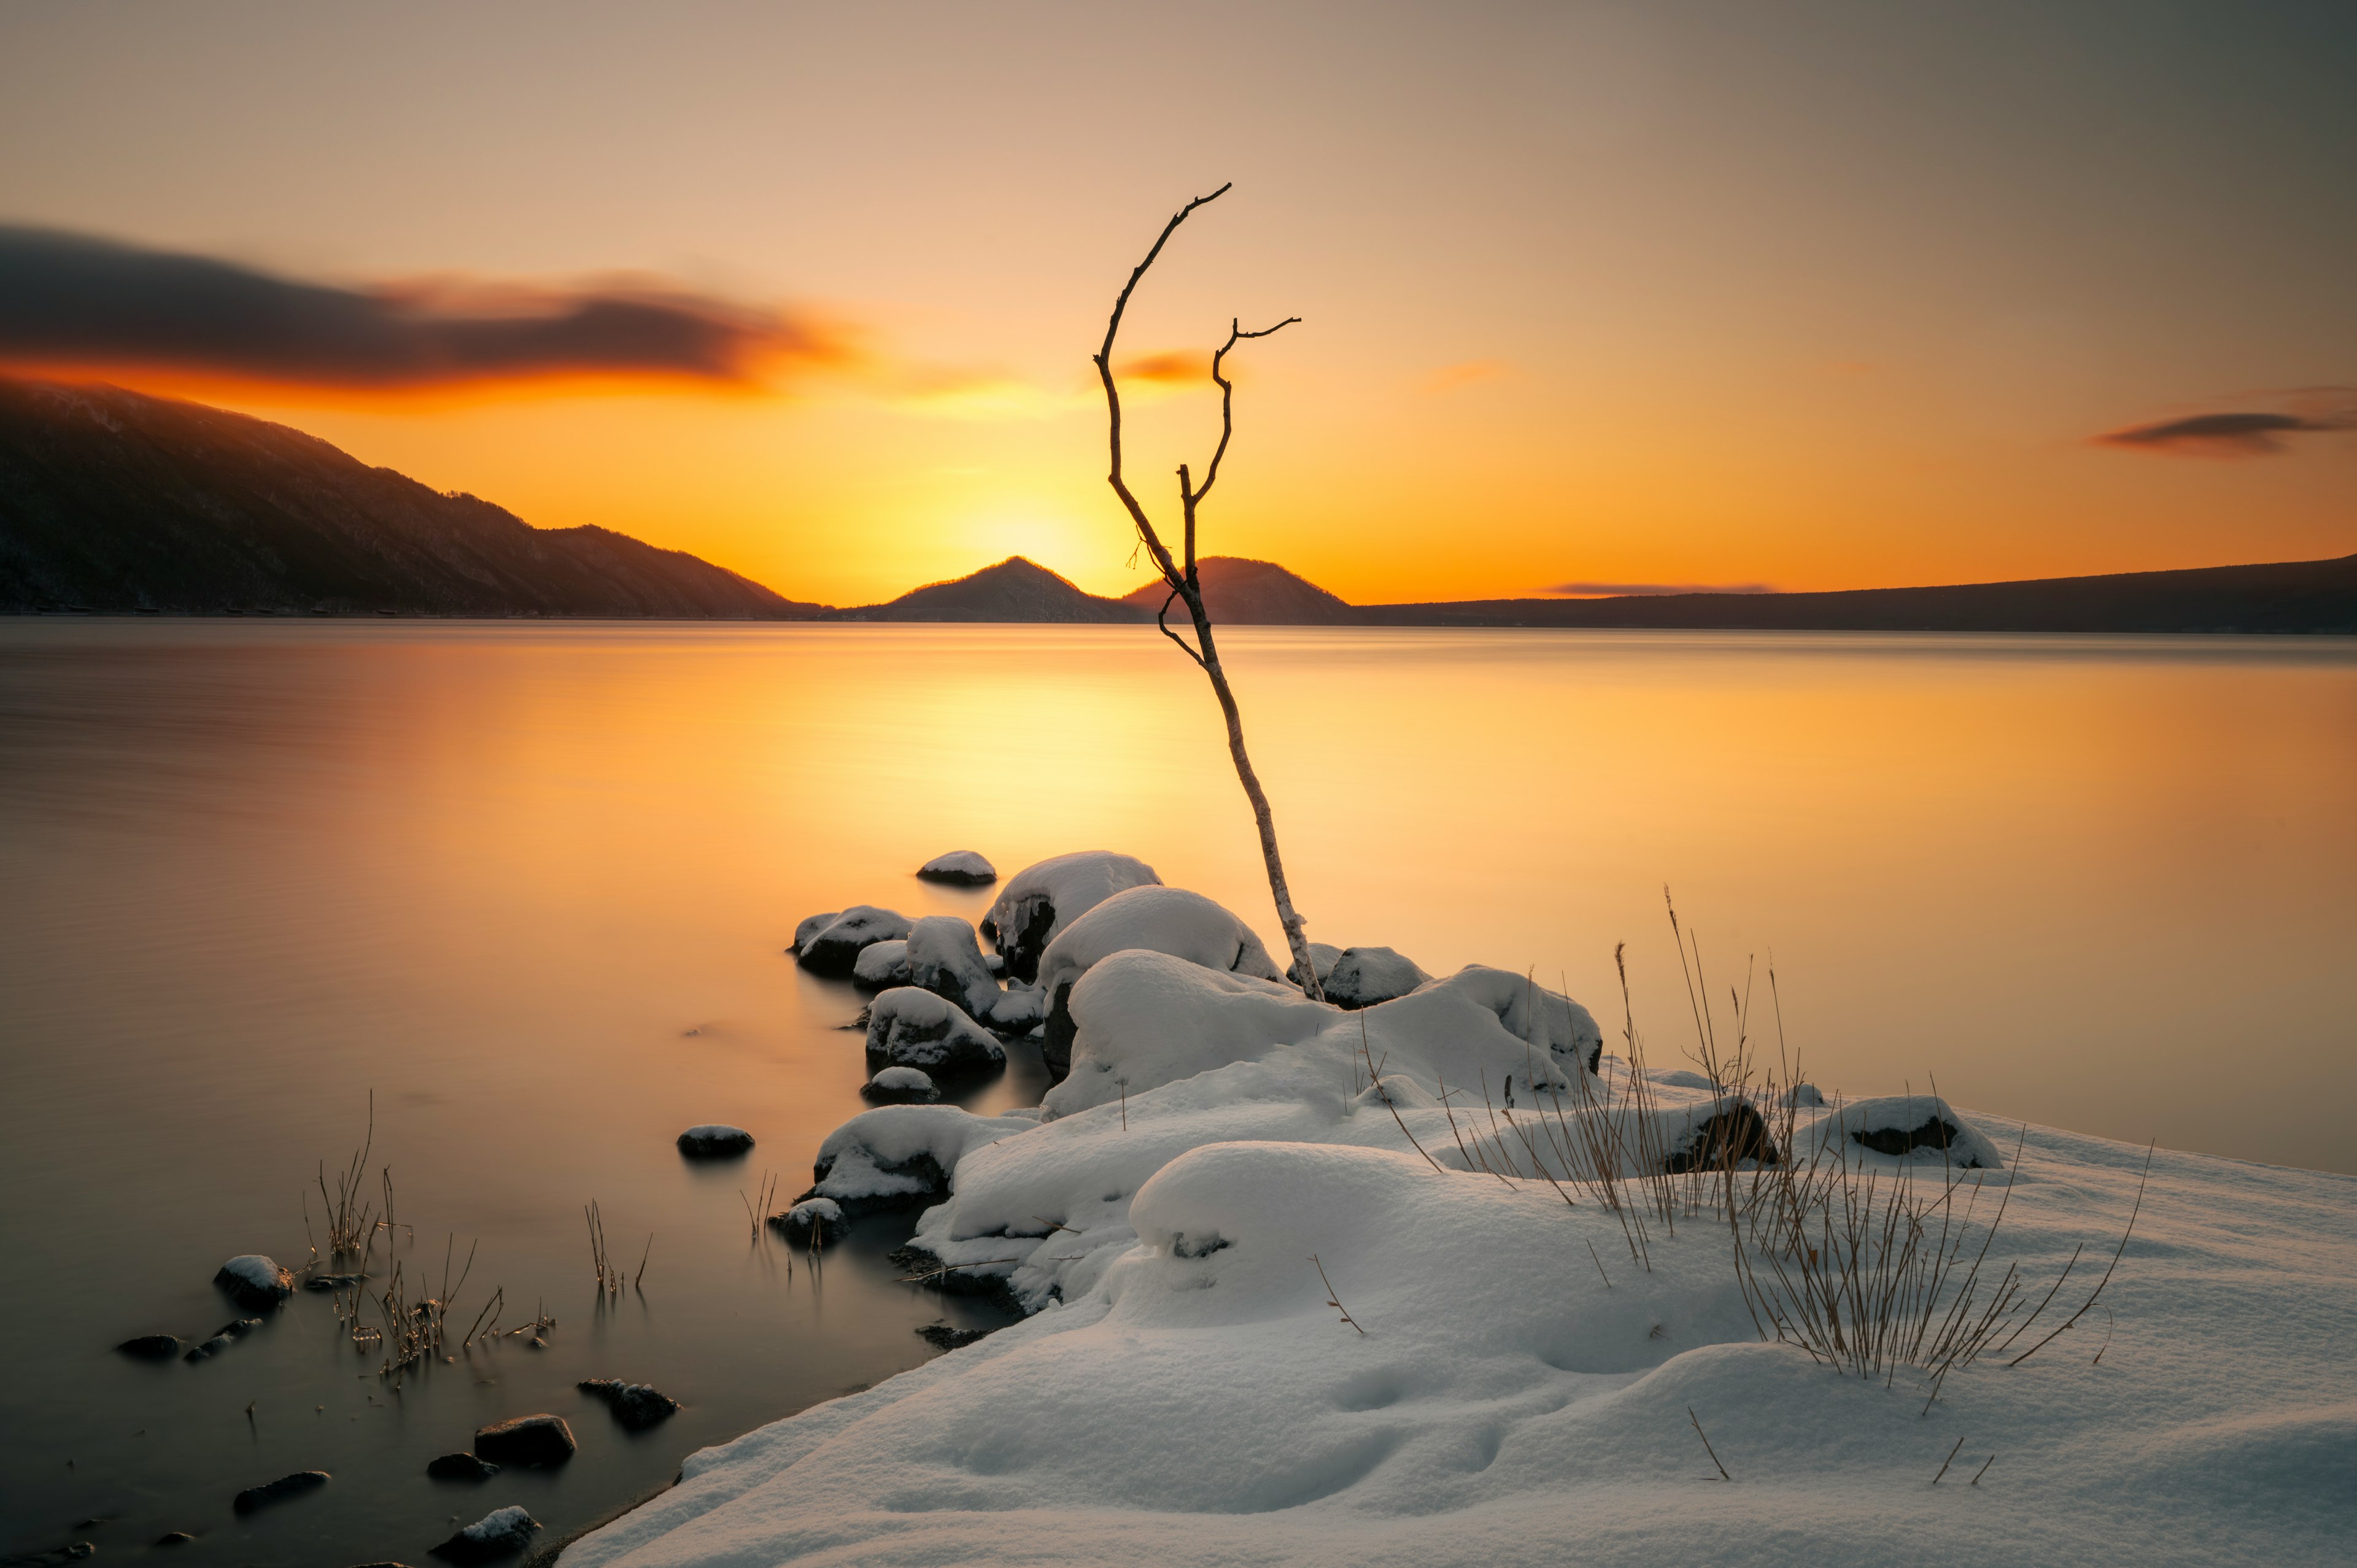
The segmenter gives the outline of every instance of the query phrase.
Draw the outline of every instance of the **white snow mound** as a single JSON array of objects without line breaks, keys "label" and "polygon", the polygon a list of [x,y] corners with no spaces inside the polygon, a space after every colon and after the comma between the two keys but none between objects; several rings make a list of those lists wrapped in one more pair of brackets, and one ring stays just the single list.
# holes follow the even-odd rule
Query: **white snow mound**
[{"label": "white snow mound", "polygon": [[984,963],[973,925],[952,915],[921,918],[913,924],[905,943],[906,983],[944,996],[975,1016],[988,1015],[1001,993],[1000,987]]},{"label": "white snow mound", "polygon": [[1011,976],[1025,981],[1032,980],[1039,953],[1074,918],[1117,892],[1162,881],[1151,866],[1135,857],[1104,851],[1087,851],[1059,855],[1026,867],[1005,884],[982,925],[982,934],[1006,957]]},{"label": "white snow mound", "polygon": [[909,983],[910,969],[908,955],[908,941],[903,938],[875,942],[861,950],[854,962],[852,977],[860,985],[873,989],[879,989]]},{"label": "white snow mound", "polygon": [[1074,983],[1095,964],[1114,953],[1126,950],[1146,950],[1179,958],[1209,969],[1280,982],[1286,978],[1257,936],[1242,919],[1211,899],[1188,889],[1149,885],[1125,890],[1103,900],[1070,924],[1047,947],[1039,961],[1039,983],[1052,997],[1060,988]]},{"label": "white snow mound", "polygon": [[984,1072],[1005,1063],[1005,1051],[996,1039],[956,1004],[931,992],[908,986],[881,992],[870,1004],[866,1052],[871,1064],[918,1068],[936,1076]]}]

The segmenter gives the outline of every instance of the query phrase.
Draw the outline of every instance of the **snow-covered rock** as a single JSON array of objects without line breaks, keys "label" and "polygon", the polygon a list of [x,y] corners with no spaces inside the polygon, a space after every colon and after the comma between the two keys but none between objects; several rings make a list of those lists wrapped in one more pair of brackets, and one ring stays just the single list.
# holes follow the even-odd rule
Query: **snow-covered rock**
[{"label": "snow-covered rock", "polygon": [[1005,1053],[995,1036],[974,1021],[962,1008],[931,992],[911,987],[898,987],[880,993],[870,1004],[866,1049],[871,1067],[913,1066],[935,1077],[971,1075],[1004,1066]]},{"label": "snow-covered rock", "polygon": [[1069,1015],[1074,1024],[1069,1072],[1042,1100],[1049,1116],[1066,1116],[1234,1062],[1256,1059],[1277,1046],[1305,1041],[1335,1021],[1336,1009],[1309,1001],[1289,983],[1211,969],[1163,952],[1139,949],[1115,951],[1091,969],[1070,992]]},{"label": "snow-covered rock", "polygon": [[838,976],[850,976],[861,951],[877,941],[904,939],[909,934],[910,921],[895,911],[863,904],[845,910],[796,944],[799,962],[814,972]]},{"label": "snow-covered rock", "polygon": [[855,961],[852,973],[855,983],[866,989],[878,990],[909,983],[910,972],[908,957],[908,942],[904,938],[874,942],[863,950]]},{"label": "snow-covered rock", "polygon": [[1049,997],[1040,987],[1017,984],[1002,992],[990,1006],[989,1022],[994,1028],[1011,1036],[1026,1035],[1044,1022],[1049,1009]]},{"label": "snow-covered rock", "polygon": [[497,1510],[454,1533],[450,1538],[430,1549],[432,1554],[457,1564],[478,1564],[492,1563],[522,1552],[531,1547],[533,1537],[542,1527],[522,1506],[511,1506]]},{"label": "snow-covered rock", "polygon": [[803,1199],[784,1211],[769,1217],[767,1223],[791,1243],[799,1246],[834,1242],[847,1231],[848,1222],[840,1203],[830,1197],[812,1197]]},{"label": "snow-covered rock", "polygon": [[839,918],[841,911],[830,911],[808,916],[798,923],[791,942],[791,949],[798,952],[813,939]]},{"label": "snow-covered rock", "polygon": [[680,1403],[650,1385],[631,1383],[613,1379],[583,1380],[576,1386],[580,1391],[606,1402],[621,1426],[630,1431],[644,1430],[678,1412]]},{"label": "snow-covered rock", "polygon": [[1340,951],[1328,972],[1319,976],[1326,1001],[1347,1009],[1361,1008],[1405,995],[1433,979],[1411,961],[1388,947],[1353,947]]},{"label": "snow-covered rock", "polygon": [[1996,1144],[1940,1097],[1926,1094],[1872,1098],[1849,1102],[1813,1122],[1811,1138],[1795,1157],[1806,1159],[1813,1154],[1826,1159],[1845,1159],[1854,1165],[1875,1155],[1885,1161],[1952,1165],[1963,1169],[2004,1170],[2007,1163]]},{"label": "snow-covered rock", "polygon": [[877,1108],[856,1116],[823,1141],[813,1165],[813,1185],[798,1201],[826,1197],[837,1203],[845,1216],[939,1198],[949,1191],[952,1175],[969,1152],[1001,1139],[1037,1128],[1036,1114],[982,1118],[952,1106],[906,1105]]},{"label": "snow-covered rock", "polygon": [[969,850],[959,850],[936,856],[919,868],[916,875],[922,879],[960,886],[983,886],[997,881],[997,873],[990,862],[979,853]]},{"label": "snow-covered rock", "polygon": [[1256,934],[1232,913],[1209,898],[1189,890],[1156,885],[1131,888],[1107,897],[1072,921],[1047,947],[1039,962],[1039,988],[1048,999],[1044,1055],[1051,1076],[1060,1077],[1069,1069],[1073,1025],[1070,1010],[1071,988],[1095,964],[1114,953],[1132,949],[1163,953],[1211,970],[1279,983],[1285,978]]},{"label": "snow-covered rock", "polygon": [[936,1101],[941,1098],[939,1088],[929,1075],[920,1069],[905,1066],[886,1067],[876,1072],[860,1090],[862,1097],[875,1103],[925,1103]]},{"label": "snow-covered rock", "polygon": [[998,983],[985,966],[973,925],[962,918],[950,916],[925,917],[914,922],[905,944],[907,977],[903,983],[933,993],[955,1003],[973,1016],[986,1016],[1001,993]]},{"label": "snow-covered rock", "polygon": [[1057,855],[1025,868],[1006,882],[981,926],[981,933],[1003,956],[1010,977],[1028,983],[1036,978],[1038,961],[1049,941],[1077,917],[1115,893],[1130,888],[1161,883],[1152,867],[1133,857],[1103,850]]},{"label": "snow-covered rock", "polygon": [[742,1155],[755,1147],[755,1138],[744,1129],[727,1124],[701,1124],[683,1131],[676,1139],[676,1145],[681,1154],[691,1158],[723,1158]]},{"label": "snow-covered rock", "polygon": [[1331,973],[1334,965],[1340,959],[1343,950],[1332,944],[1312,941],[1308,944],[1314,973],[1322,984]]},{"label": "snow-covered rock", "polygon": [[223,1289],[238,1305],[252,1311],[274,1306],[293,1294],[292,1273],[264,1255],[250,1254],[230,1258],[214,1275],[214,1283]]}]

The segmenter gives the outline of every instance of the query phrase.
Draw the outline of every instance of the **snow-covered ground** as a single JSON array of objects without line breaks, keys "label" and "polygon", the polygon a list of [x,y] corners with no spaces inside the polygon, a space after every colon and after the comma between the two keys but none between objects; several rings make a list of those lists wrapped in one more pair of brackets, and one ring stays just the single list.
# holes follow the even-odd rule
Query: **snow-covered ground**
[{"label": "snow-covered ground", "polygon": [[2032,1333],[1946,1378],[1934,1402],[1919,1368],[1868,1381],[1763,1337],[1738,1273],[1727,1219],[1708,1204],[1652,1219],[1641,1249],[1600,1195],[1555,1109],[1646,1089],[1644,1161],[1695,1150],[1730,1102],[1700,1073],[1633,1073],[1599,1047],[1588,1013],[1516,975],[1474,968],[1357,1013],[1155,950],[1098,956],[1073,987],[1073,1072],[1036,1112],[985,1120],[944,1105],[881,1108],[827,1139],[816,1194],[853,1206],[928,1194],[915,1243],[1034,1309],[1027,1320],[899,1377],[690,1456],[679,1486],[567,1549],[565,1568],[746,1568],[786,1563],[2346,1563],[2357,1530],[2357,1179],[2166,1153],[2154,1156],[2133,1235],[2096,1307],[2018,1366],[2005,1365],[2075,1312],[2101,1276],[2136,1207],[2145,1151],[1914,1100],[1769,1109],[1787,1159],[1832,1161],[1874,1182],[1972,1201],[1965,1264],[2005,1205],[1983,1277],[2023,1270],[2018,1320],[2085,1247]]}]

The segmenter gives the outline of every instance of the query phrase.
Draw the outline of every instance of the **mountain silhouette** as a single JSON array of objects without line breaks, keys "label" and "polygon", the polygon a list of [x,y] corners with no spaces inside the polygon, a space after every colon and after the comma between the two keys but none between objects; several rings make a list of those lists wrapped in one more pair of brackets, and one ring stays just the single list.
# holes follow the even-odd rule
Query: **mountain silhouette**
[{"label": "mountain silhouette", "polygon": [[[1197,560],[1198,581],[1213,624],[1318,625],[1355,623],[1361,612],[1338,596],[1274,563],[1243,557],[1209,556]],[[1169,592],[1157,579],[1124,596],[1124,601],[1153,614],[1161,610]],[[1174,624],[1184,625],[1188,619],[1183,603],[1170,606]]]},{"label": "mountain silhouette", "polygon": [[0,379],[0,609],[77,608],[203,613],[226,611],[695,618],[807,618],[824,613],[683,552],[664,550],[600,527],[539,529],[473,495],[440,493],[387,468],[371,467],[317,437],[245,415],[106,386],[67,386]]}]

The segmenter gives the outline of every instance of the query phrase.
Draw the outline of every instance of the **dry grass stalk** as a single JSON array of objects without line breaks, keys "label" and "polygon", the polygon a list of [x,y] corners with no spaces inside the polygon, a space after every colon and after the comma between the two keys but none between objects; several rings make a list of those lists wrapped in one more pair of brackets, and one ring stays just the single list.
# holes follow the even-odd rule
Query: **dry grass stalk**
[{"label": "dry grass stalk", "polygon": [[600,1298],[619,1294],[624,1284],[624,1277],[610,1259],[602,1223],[602,1212],[594,1198],[584,1209],[592,1253],[594,1275]]},{"label": "dry grass stalk", "polygon": [[1718,1472],[1722,1480],[1731,1482],[1731,1477],[1719,1460],[1700,1424],[1693,1407],[1689,1406],[1690,1420]]},{"label": "dry grass stalk", "polygon": [[1326,1304],[1338,1311],[1341,1322],[1351,1326],[1363,1337],[1366,1332],[1362,1326],[1341,1305],[1318,1255],[1312,1254],[1309,1259],[1317,1268],[1328,1294]]}]

